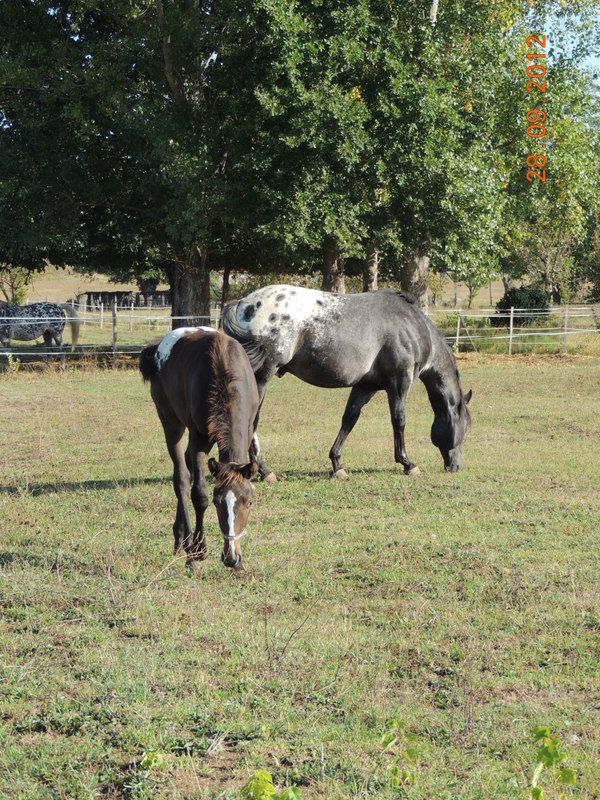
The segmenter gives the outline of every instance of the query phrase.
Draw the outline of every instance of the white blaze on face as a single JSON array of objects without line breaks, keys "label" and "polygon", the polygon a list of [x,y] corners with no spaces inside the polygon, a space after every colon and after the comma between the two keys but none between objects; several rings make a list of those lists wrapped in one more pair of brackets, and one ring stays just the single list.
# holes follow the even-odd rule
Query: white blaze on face
[{"label": "white blaze on face", "polygon": [[187,335],[200,331],[216,333],[214,329],[209,327],[201,326],[199,327],[183,327],[175,329],[166,334],[159,344],[155,356],[156,365],[159,371],[168,359],[174,346],[178,340]]},{"label": "white blaze on face", "polygon": [[236,498],[234,492],[230,490],[225,496],[225,503],[227,510],[227,518],[229,542],[229,547],[232,551],[234,549],[235,529],[235,510]]}]

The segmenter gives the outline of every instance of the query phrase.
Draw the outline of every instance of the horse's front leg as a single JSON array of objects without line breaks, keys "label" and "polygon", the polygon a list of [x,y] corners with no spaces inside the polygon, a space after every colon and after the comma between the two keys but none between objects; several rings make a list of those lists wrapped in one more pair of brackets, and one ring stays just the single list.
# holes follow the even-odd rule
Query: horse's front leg
[{"label": "horse's front leg", "polygon": [[191,477],[186,461],[186,452],[184,446],[184,439],[185,427],[178,423],[174,424],[161,416],[159,411],[163,425],[167,447],[173,463],[173,486],[177,501],[177,509],[175,521],[173,526],[174,542],[174,551],[176,555],[183,549],[187,554],[191,551],[193,538],[189,512],[189,497]]},{"label": "horse's front leg", "polygon": [[209,505],[209,497],[205,474],[205,451],[211,449],[207,441],[201,442],[194,437],[190,435],[190,445],[188,450],[192,473],[192,482],[191,495],[196,517],[196,526],[194,532],[191,551],[188,558],[190,562],[205,560],[208,551],[203,524],[204,514]]},{"label": "horse's front leg", "polygon": [[391,388],[387,390],[391,418],[394,434],[394,446],[395,462],[403,464],[404,474],[418,474],[419,468],[413,463],[409,459],[406,452],[404,436],[406,411],[406,400],[410,383],[402,382],[400,386]]},{"label": "horse's front leg", "polygon": [[249,455],[250,461],[254,461],[258,464],[258,469],[261,479],[267,482],[276,482],[277,479],[275,474],[266,464],[262,459],[257,432],[260,414],[265,395],[267,385],[271,378],[275,375],[276,367],[264,367],[255,375],[259,398],[259,406],[254,420],[253,433],[249,449]]},{"label": "horse's front leg", "polygon": [[341,453],[346,440],[359,418],[362,410],[376,392],[376,390],[357,385],[352,388],[349,396],[342,419],[341,427],[329,453],[329,457],[332,463],[332,477],[347,477],[347,473],[341,468]]}]

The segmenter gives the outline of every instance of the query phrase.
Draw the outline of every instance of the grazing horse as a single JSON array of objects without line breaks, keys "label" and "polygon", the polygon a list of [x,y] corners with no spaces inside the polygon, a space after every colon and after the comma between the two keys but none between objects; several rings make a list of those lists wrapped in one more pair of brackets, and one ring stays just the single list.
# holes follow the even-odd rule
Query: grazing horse
[{"label": "grazing horse", "polygon": [[4,348],[9,348],[11,339],[22,341],[31,341],[42,335],[49,354],[53,339],[58,348],[62,351],[62,337],[67,318],[71,328],[71,351],[73,352],[77,343],[79,334],[79,319],[74,309],[68,304],[61,305],[49,302],[39,302],[23,306],[0,302],[0,342]]},{"label": "grazing horse", "polygon": [[[455,359],[441,333],[412,299],[402,293],[388,289],[370,293],[341,295],[285,285],[272,285],[258,290],[224,308],[223,330],[244,344],[256,376],[261,405],[267,384],[273,376],[289,373],[312,385],[328,388],[352,387],[342,420],[341,428],[330,451],[332,474],[345,477],[340,461],[343,445],[358,419],[362,409],[379,389],[387,392],[394,435],[395,460],[402,465],[406,474],[419,470],[407,457],[404,439],[406,398],[411,385],[417,377],[424,382],[434,414],[430,438],[442,453],[445,470],[455,472],[462,466],[462,440],[470,424],[469,403],[472,393],[463,394]],[[259,469],[263,478],[274,478],[260,459]],[[259,459],[258,439],[255,434],[252,453]]]},{"label": "grazing horse", "polygon": [[[253,491],[250,480],[257,470],[256,462],[246,463],[253,432],[253,423],[258,410],[258,394],[255,379],[247,357],[240,344],[223,333],[209,328],[179,328],[168,333],[160,343],[147,346],[140,354],[139,368],[144,379],[151,382],[151,393],[164,431],[167,447],[174,466],[173,484],[177,500],[177,510],[173,529],[176,554],[183,550],[187,556],[187,563],[193,567],[207,556],[207,547],[203,523],[204,514],[209,504],[205,472],[205,458],[214,444],[218,445],[219,460],[209,459],[208,466],[215,480],[213,498],[224,543],[222,559],[225,566],[242,569],[242,558],[240,541],[245,532]],[[197,525],[192,530],[188,501],[190,489]],[[186,427],[190,433],[187,451],[184,439]]]}]

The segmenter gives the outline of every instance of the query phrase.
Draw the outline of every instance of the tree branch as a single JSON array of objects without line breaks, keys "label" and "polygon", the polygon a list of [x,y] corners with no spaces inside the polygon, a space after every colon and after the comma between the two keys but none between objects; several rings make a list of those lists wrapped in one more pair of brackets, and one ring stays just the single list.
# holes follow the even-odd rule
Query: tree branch
[{"label": "tree branch", "polygon": [[171,56],[170,41],[170,36],[166,29],[164,10],[162,0],[155,0],[159,23],[162,34],[162,44],[164,63],[164,72],[174,100],[180,107],[187,106],[187,98],[183,89],[177,77]]}]

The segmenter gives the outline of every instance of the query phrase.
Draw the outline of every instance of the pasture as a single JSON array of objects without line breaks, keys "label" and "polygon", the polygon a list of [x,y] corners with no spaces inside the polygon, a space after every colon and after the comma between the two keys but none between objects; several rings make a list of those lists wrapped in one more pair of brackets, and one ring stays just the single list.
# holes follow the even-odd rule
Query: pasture
[{"label": "pasture", "polygon": [[[174,504],[170,461],[149,391],[136,370],[103,371],[93,368],[0,375],[0,796],[10,798],[237,798],[258,769],[270,771],[278,792],[296,785],[301,798],[511,799],[528,797],[537,751],[532,729],[546,724],[559,739],[577,778],[573,797],[600,798],[600,360],[596,357],[463,357],[459,358],[462,386],[473,389],[473,426],[463,443],[464,470],[448,475],[428,435],[433,416],[422,384],[415,384],[408,399],[406,444],[422,474],[406,478],[393,462],[392,433],[385,396],[374,397],[347,442],[343,462],[350,480],[329,481],[327,454],[338,429],[348,391],[317,390],[289,376],[270,384],[259,429],[264,457],[281,479],[274,485],[258,483],[243,548],[246,573],[237,577],[220,564],[221,539],[212,505],[207,514],[209,555],[197,576],[172,557]],[[560,796],[547,769],[540,778],[547,798]]]}]

